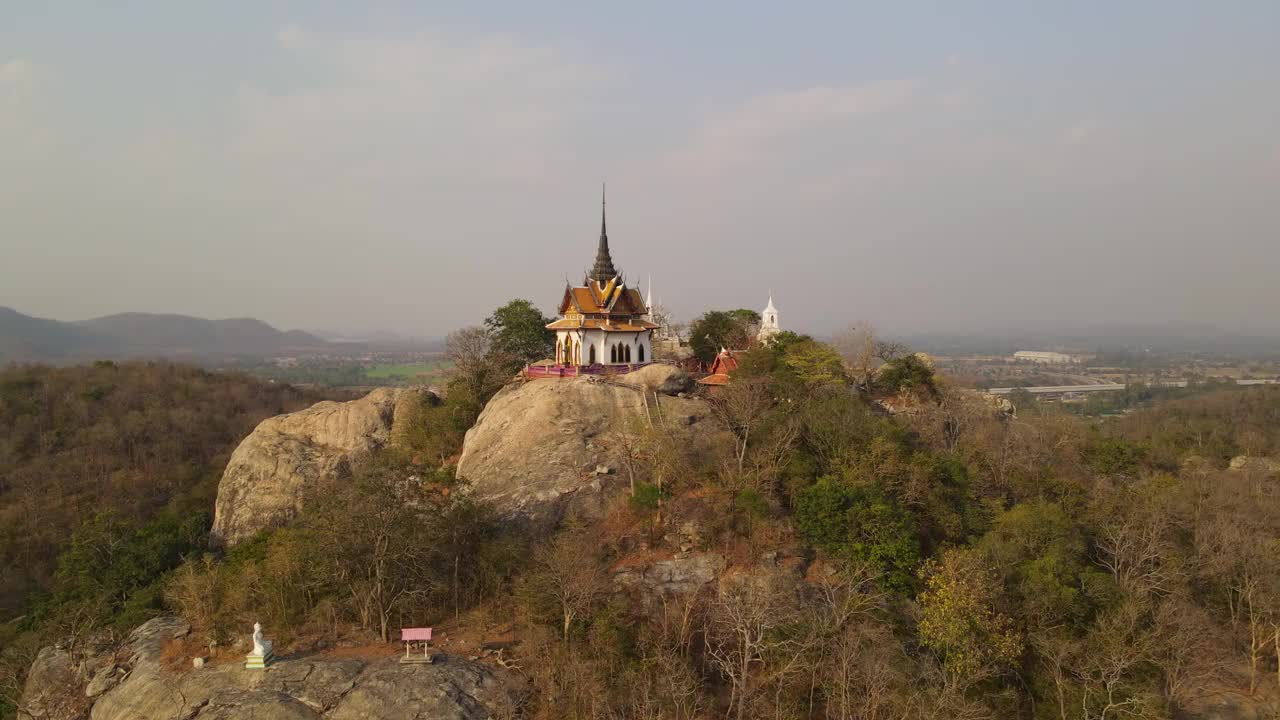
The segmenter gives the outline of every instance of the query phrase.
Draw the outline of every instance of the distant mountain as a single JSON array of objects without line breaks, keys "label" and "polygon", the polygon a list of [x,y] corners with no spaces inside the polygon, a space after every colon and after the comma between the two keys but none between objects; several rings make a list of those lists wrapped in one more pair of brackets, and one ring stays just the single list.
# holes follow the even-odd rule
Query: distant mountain
[{"label": "distant mountain", "polygon": [[218,357],[323,351],[334,348],[332,343],[302,331],[280,331],[259,320],[248,318],[214,320],[171,314],[125,313],[76,322],[64,322],[28,316],[11,309],[0,307],[0,361],[71,361],[99,357]]},{"label": "distant mountain", "polygon": [[6,307],[0,307],[0,360],[54,360],[63,358],[90,347],[106,345],[110,342],[93,334],[89,329],[58,321],[28,316]]},{"label": "distant mountain", "polygon": [[444,346],[444,339],[439,337],[403,334],[388,329],[372,328],[365,330],[340,331],[329,329],[310,329],[308,332],[325,340],[336,343],[355,343],[363,345],[371,349],[434,351],[442,350]]}]

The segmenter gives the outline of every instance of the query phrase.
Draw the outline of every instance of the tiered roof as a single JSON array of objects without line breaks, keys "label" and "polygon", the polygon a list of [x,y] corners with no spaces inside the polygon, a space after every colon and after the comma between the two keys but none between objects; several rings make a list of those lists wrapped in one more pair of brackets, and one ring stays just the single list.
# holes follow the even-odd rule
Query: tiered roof
[{"label": "tiered roof", "polygon": [[558,311],[562,318],[545,326],[552,330],[579,329],[597,329],[620,332],[633,332],[656,329],[658,325],[645,319],[649,311],[639,289],[627,287],[620,272],[614,268],[608,244],[604,199],[602,194],[602,223],[596,258],[592,268],[584,279],[584,285],[578,287],[566,286]]}]

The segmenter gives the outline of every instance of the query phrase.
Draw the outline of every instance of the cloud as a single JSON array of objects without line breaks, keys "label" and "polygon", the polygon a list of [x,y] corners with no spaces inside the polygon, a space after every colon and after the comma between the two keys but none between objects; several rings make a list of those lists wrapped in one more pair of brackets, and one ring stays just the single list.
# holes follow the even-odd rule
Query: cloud
[{"label": "cloud", "polygon": [[700,174],[711,174],[728,171],[758,162],[771,144],[784,139],[846,126],[851,121],[904,108],[916,95],[924,83],[918,78],[902,78],[855,85],[817,86],[756,96],[736,106],[710,112],[694,135],[692,141],[675,155],[675,163],[688,171]]},{"label": "cloud", "polygon": [[566,150],[573,118],[600,74],[553,48],[530,44],[506,35],[467,36],[430,30],[401,36],[320,33],[288,25],[277,34],[281,48],[307,66],[325,70],[324,80],[278,92],[246,83],[236,99],[234,150],[252,159],[292,159],[302,166],[304,175],[317,166],[341,168],[354,180],[380,181],[412,175],[507,181],[535,181],[547,176],[551,153]]},{"label": "cloud", "polygon": [[[324,32],[292,24],[277,31],[260,76],[245,76],[228,91],[202,93],[198,113],[169,107],[162,92],[146,96],[150,104],[112,106],[112,122],[96,122],[92,113],[8,113],[39,75],[30,61],[12,60],[0,65],[0,188],[10,190],[0,204],[14,211],[0,214],[0,236],[22,236],[29,262],[62,269],[66,279],[98,273],[134,279],[110,291],[112,306],[93,309],[102,312],[163,306],[212,315],[253,314],[271,308],[282,325],[314,323],[320,316],[340,325],[375,306],[416,307],[422,302],[417,285],[421,264],[388,265],[392,253],[429,258],[434,273],[474,267],[460,249],[487,233],[518,237],[521,229],[515,217],[485,217],[484,206],[493,202],[512,211],[553,180],[585,174],[576,141],[601,87],[601,67],[562,50],[506,34],[480,34],[429,29],[383,33]],[[46,127],[60,142],[38,157],[29,152],[32,128]],[[30,290],[32,296],[53,297],[50,282]],[[81,95],[73,84],[63,89],[69,101]],[[18,279],[0,272],[0,286]],[[280,280],[284,267],[294,279]]]}]

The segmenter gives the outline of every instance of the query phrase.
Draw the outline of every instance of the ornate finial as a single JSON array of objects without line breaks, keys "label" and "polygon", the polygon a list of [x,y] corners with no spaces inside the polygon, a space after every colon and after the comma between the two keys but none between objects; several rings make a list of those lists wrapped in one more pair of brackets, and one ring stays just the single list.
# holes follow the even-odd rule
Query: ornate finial
[{"label": "ornate finial", "polygon": [[601,230],[595,262],[588,279],[603,283],[607,282],[619,274],[613,265],[608,244],[606,223],[605,187],[602,183],[602,209]]}]

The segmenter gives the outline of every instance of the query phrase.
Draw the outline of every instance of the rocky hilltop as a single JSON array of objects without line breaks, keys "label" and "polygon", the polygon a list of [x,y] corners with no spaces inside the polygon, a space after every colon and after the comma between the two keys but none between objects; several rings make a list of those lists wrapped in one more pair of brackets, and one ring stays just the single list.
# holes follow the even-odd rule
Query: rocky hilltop
[{"label": "rocky hilltop", "polygon": [[319,481],[344,477],[349,471],[351,462],[357,455],[386,446],[397,436],[396,423],[405,424],[409,406],[423,401],[424,390],[381,388],[360,399],[347,402],[322,402],[302,411],[278,416],[263,421],[234,451],[223,474],[219,487],[211,536],[215,544],[235,545],[262,530],[283,525],[298,514],[305,489]]},{"label": "rocky hilltop", "polygon": [[25,686],[19,718],[34,720],[144,720],[164,718],[215,720],[254,718],[265,720],[337,720],[415,718],[422,720],[481,720],[513,706],[522,682],[503,670],[446,655],[429,665],[401,665],[395,656],[373,660],[353,658],[283,657],[264,670],[247,670],[238,658],[197,668],[170,669],[163,661],[165,646],[187,635],[188,625],[176,617],[159,617],[136,628],[121,648],[89,652],[62,647],[44,647],[33,665]]},{"label": "rocky hilltop", "polygon": [[470,482],[473,494],[506,514],[538,518],[555,518],[570,505],[583,506],[597,502],[611,478],[620,479],[621,455],[612,435],[647,423],[656,414],[695,433],[711,432],[708,405],[702,400],[679,396],[691,388],[691,380],[682,371],[666,365],[653,365],[612,379],[590,376],[568,379],[544,379],[508,385],[491,399],[465,437],[463,452],[457,470],[458,476]]},{"label": "rocky hilltop", "polygon": [[[676,367],[653,365],[616,378],[585,377],[512,383],[494,396],[466,435],[457,474],[471,483],[471,492],[506,515],[555,520],[570,505],[589,505],[602,499],[601,490],[620,477],[621,457],[614,437],[618,431],[638,428],[658,417],[688,428],[691,433],[711,432],[706,402],[683,396],[693,386],[690,378]],[[351,402],[321,402],[308,409],[264,420],[233,452],[220,482],[211,537],[214,544],[232,546],[265,529],[281,526],[298,515],[306,489],[321,481],[344,478],[358,455],[393,444],[412,416],[411,407],[424,401],[425,390],[382,388]]]}]

